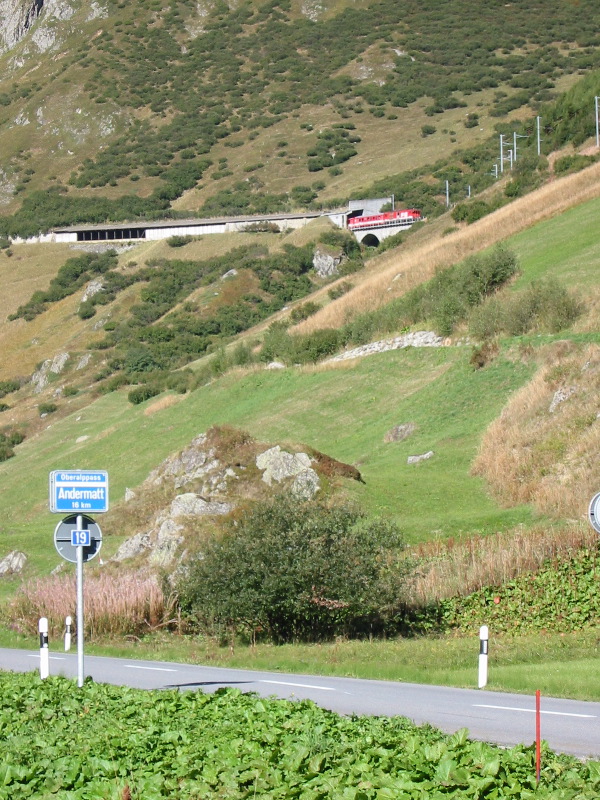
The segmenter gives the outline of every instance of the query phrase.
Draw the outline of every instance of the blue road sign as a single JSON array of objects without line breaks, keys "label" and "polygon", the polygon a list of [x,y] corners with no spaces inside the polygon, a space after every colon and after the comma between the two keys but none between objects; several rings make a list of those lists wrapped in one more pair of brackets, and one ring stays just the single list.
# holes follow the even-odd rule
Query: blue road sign
[{"label": "blue road sign", "polygon": [[91,535],[90,530],[82,530],[72,529],[71,532],[71,545],[76,547],[77,546],[89,547],[91,542]]},{"label": "blue road sign", "polygon": [[91,512],[100,513],[108,511],[108,475],[107,471],[55,470],[49,475],[49,499],[50,511],[55,513],[72,512]]}]

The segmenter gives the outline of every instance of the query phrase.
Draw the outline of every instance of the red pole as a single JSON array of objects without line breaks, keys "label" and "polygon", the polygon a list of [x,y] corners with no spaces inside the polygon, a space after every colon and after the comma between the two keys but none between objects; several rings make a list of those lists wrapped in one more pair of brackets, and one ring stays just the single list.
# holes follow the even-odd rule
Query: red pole
[{"label": "red pole", "polygon": [[539,784],[541,771],[541,713],[540,690],[536,690],[536,780]]}]

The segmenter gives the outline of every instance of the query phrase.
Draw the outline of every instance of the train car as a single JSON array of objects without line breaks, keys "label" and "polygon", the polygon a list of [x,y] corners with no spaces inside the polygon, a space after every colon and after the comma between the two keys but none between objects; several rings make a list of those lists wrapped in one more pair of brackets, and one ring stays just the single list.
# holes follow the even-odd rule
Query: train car
[{"label": "train car", "polygon": [[348,219],[348,228],[352,230],[358,230],[362,228],[373,228],[394,225],[410,225],[423,219],[421,212],[417,209],[402,209],[394,211],[386,212],[380,214],[367,216],[355,217]]}]

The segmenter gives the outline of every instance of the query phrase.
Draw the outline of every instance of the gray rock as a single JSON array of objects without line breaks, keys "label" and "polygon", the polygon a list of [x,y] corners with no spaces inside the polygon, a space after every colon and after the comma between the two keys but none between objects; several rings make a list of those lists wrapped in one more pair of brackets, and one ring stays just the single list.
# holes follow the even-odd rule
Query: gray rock
[{"label": "gray rock", "polygon": [[564,402],[572,396],[576,391],[576,387],[571,386],[569,387],[562,388],[556,391],[549,407],[549,413],[553,413],[560,404]]},{"label": "gray rock", "polygon": [[320,489],[320,482],[317,473],[312,469],[306,469],[296,475],[291,486],[291,492],[297,497],[307,500],[312,498]]},{"label": "gray rock", "polygon": [[0,577],[20,573],[23,569],[27,561],[27,556],[22,552],[14,550],[10,552],[7,556],[0,561]]},{"label": "gray rock", "polygon": [[445,345],[445,340],[433,332],[423,331],[419,331],[406,334],[393,338],[370,343],[344,352],[324,361],[327,363],[362,357],[390,350],[406,348],[407,347],[440,347]]},{"label": "gray rock", "polygon": [[263,481],[270,486],[275,482],[280,483],[289,478],[294,478],[290,489],[295,495],[307,498],[312,497],[320,488],[319,476],[311,467],[312,462],[309,456],[304,453],[293,454],[285,451],[278,445],[256,456],[256,466],[263,471]]},{"label": "gray rock", "polygon": [[412,456],[407,457],[407,464],[411,464],[418,463],[424,460],[430,459],[434,455],[434,451],[429,451],[423,454]]},{"label": "gray rock", "polygon": [[111,560],[118,562],[138,556],[142,554],[149,549],[151,545],[150,541],[150,537],[148,533],[139,533],[123,542]]},{"label": "gray rock", "polygon": [[281,362],[277,361],[272,361],[274,362],[270,362],[266,365],[266,369],[272,370],[281,369],[285,369],[285,364]]},{"label": "gray rock", "polygon": [[124,498],[125,502],[129,502],[130,501],[136,497],[136,493],[132,490],[131,489],[126,487],[125,492]]},{"label": "gray rock", "polygon": [[282,450],[280,446],[276,445],[256,457],[256,466],[263,471],[263,481],[270,486],[274,480],[278,483],[287,478],[296,476],[301,472],[310,468],[311,462],[310,457],[304,453],[293,454]]},{"label": "gray rock", "polygon": [[186,493],[176,497],[171,503],[170,512],[170,517],[175,518],[185,516],[221,515],[229,513],[233,507],[230,503],[214,501],[208,501],[201,497],[193,493]]},{"label": "gray rock", "polygon": [[223,280],[231,277],[235,277],[238,273],[236,269],[232,268],[225,273],[221,276],[221,280]]},{"label": "gray rock", "polygon": [[58,354],[53,358],[49,367],[49,371],[55,374],[60,374],[63,370],[69,358],[69,353],[65,352]]},{"label": "gray rock", "polygon": [[85,302],[95,295],[102,291],[104,287],[102,279],[94,279],[89,283],[85,289],[81,298],[81,303]]},{"label": "gray rock", "polygon": [[31,381],[34,387],[33,392],[37,394],[41,393],[48,384],[48,372],[52,361],[49,359],[44,361],[39,370],[35,371],[32,376]]},{"label": "gray rock", "polygon": [[89,363],[91,359],[91,353],[87,353],[80,357],[75,368],[76,370],[80,370],[86,367]]},{"label": "gray rock", "polygon": [[151,546],[151,553],[149,559],[150,564],[154,566],[165,567],[170,565],[173,561],[176,555],[177,550],[184,540],[184,538],[181,534],[183,526],[170,517],[161,524],[156,537]]},{"label": "gray rock", "polygon": [[384,442],[387,443],[403,441],[411,435],[416,429],[416,424],[411,422],[395,426],[384,435]]},{"label": "gray rock", "polygon": [[313,256],[313,266],[318,276],[324,278],[338,275],[338,268],[344,259],[343,253],[334,254],[321,247],[317,246]]}]

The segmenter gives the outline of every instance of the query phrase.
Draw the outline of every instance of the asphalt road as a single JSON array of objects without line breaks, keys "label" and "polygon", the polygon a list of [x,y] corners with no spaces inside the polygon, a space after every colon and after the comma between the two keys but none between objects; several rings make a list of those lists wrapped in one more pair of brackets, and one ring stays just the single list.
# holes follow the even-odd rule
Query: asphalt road
[{"label": "asphalt road", "polygon": [[[405,683],[252,671],[173,663],[85,656],[85,674],[96,681],[144,689],[169,689],[213,691],[221,687],[236,687],[242,691],[288,699],[310,699],[322,707],[343,714],[407,717],[417,723],[429,723],[449,733],[467,727],[472,738],[509,746],[521,743],[531,745],[535,740],[535,700],[533,696]],[[541,735],[553,750],[582,757],[600,758],[600,703],[541,697]],[[39,651],[0,649],[0,669],[27,672],[39,669]],[[77,653],[50,652],[50,674],[77,679]]]}]

